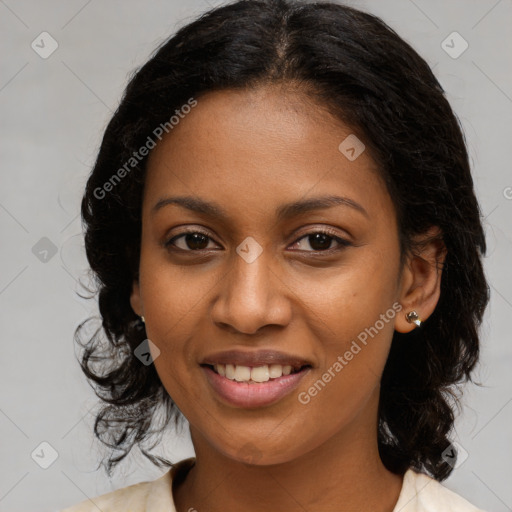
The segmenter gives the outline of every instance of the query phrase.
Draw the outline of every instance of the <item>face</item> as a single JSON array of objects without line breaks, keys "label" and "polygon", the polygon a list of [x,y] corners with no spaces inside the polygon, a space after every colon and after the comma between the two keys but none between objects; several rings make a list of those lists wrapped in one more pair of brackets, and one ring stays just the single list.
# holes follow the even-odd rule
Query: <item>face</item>
[{"label": "face", "polygon": [[[375,436],[379,383],[391,343],[401,287],[400,251],[394,206],[368,150],[351,160],[338,148],[352,131],[298,92],[285,92],[277,87],[265,87],[247,91],[222,91],[207,94],[150,153],[143,200],[143,219],[139,281],[134,283],[131,302],[134,311],[145,316],[147,336],[160,352],[153,351],[155,367],[167,392],[188,420],[194,434],[223,456],[259,464],[273,464],[292,460],[334,438],[350,440],[356,431]],[[214,372],[206,363],[230,364],[239,361],[239,368],[226,368],[235,381]],[[284,376],[278,364],[292,362],[303,370]],[[185,205],[169,200],[178,196],[196,200]],[[261,383],[243,381],[269,378],[265,365],[274,377]],[[285,207],[293,203],[305,203],[300,207]],[[328,197],[342,198],[321,204]],[[207,203],[217,209],[198,208]]]}]

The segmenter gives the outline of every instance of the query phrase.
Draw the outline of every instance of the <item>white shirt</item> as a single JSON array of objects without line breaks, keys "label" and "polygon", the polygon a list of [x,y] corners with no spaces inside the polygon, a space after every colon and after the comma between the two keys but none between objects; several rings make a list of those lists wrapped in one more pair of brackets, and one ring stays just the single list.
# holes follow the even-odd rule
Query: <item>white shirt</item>
[{"label": "white shirt", "polygon": [[[60,512],[113,512],[176,512],[172,492],[172,482],[178,473],[181,476],[187,473],[196,459],[192,457],[181,461],[156,480],[137,483],[99,496],[62,510]],[[393,512],[485,512],[471,504],[459,495],[445,487],[434,479],[424,474],[415,472],[410,469],[405,473],[401,491]]]}]

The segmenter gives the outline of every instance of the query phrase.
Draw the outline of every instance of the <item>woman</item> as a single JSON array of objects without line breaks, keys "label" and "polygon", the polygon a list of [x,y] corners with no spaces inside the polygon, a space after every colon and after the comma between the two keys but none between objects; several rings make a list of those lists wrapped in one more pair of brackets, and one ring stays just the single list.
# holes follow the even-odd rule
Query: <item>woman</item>
[{"label": "woman", "polygon": [[489,297],[482,266],[485,242],[461,128],[439,85],[425,61],[379,18],[333,3],[310,4],[283,0],[237,1],[207,13],[171,37],[133,77],[106,132],[82,202],[87,256],[99,284],[99,305],[109,350],[101,346],[100,329],[85,343],[81,366],[106,404],[94,423],[96,436],[115,451],[106,463],[107,473],[137,445],[149,440],[159,407],[166,413],[159,432],[169,428],[171,417],[188,419],[196,456],[175,464],[142,450],[155,464],[173,467],[159,479],[126,487],[66,509],[71,512],[95,510],[252,511],[475,511],[479,510],[440,483],[452,470],[457,452],[450,441],[457,384],[469,379],[479,356],[478,328]]}]

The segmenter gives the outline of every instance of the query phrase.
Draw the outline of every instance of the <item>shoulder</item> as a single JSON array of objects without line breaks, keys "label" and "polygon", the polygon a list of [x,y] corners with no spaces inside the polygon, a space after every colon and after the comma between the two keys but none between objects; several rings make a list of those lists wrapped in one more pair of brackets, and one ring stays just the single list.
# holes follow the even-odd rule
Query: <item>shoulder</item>
[{"label": "shoulder", "polygon": [[99,510],[106,512],[112,512],[124,509],[131,512],[136,512],[145,510],[145,504],[153,482],[141,482],[92,498],[88,499],[68,508],[62,510],[61,512],[96,512]]},{"label": "shoulder", "polygon": [[98,512],[98,510],[105,512],[158,512],[164,510],[168,512],[175,512],[175,508],[172,493],[172,485],[173,479],[181,478],[194,463],[195,458],[189,458],[174,464],[171,469],[155,480],[141,482],[85,500],[70,507],[61,510],[58,512]]},{"label": "shoulder", "polygon": [[[61,510],[61,512],[98,512],[99,509],[103,512],[142,512],[148,510],[158,510],[160,509],[172,511],[168,503],[160,503],[171,499],[170,480],[170,472],[167,472],[161,477],[153,481],[147,481],[134,484],[90,499],[85,500],[71,507]],[[167,505],[167,509],[162,506]]]},{"label": "shoulder", "polygon": [[415,472],[410,468],[405,474],[401,493],[393,512],[484,512],[453,491],[449,489],[433,478],[425,474]]}]

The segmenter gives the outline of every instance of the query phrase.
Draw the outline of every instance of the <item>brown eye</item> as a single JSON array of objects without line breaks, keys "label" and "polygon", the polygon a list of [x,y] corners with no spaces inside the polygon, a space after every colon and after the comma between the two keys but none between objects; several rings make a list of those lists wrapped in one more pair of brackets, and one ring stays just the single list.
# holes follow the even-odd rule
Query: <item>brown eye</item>
[{"label": "brown eye", "polygon": [[307,236],[308,241],[313,250],[321,250],[319,251],[330,249],[331,245],[334,240],[333,238],[323,233],[316,233]]},{"label": "brown eye", "polygon": [[[211,239],[208,235],[199,231],[192,231],[186,232],[173,237],[165,243],[165,247],[173,246],[184,251],[195,251],[204,250],[208,249],[208,244]],[[175,243],[176,241],[182,239],[181,246]]]},{"label": "brown eye", "polygon": [[[307,247],[299,250],[304,250],[307,252],[323,252],[331,250],[339,250],[344,247],[351,245],[351,243],[326,231],[318,231],[307,234],[294,243],[299,245],[301,240],[306,240],[312,250],[313,251],[308,251]],[[338,248],[332,246],[332,242],[336,242],[338,244]]]}]

